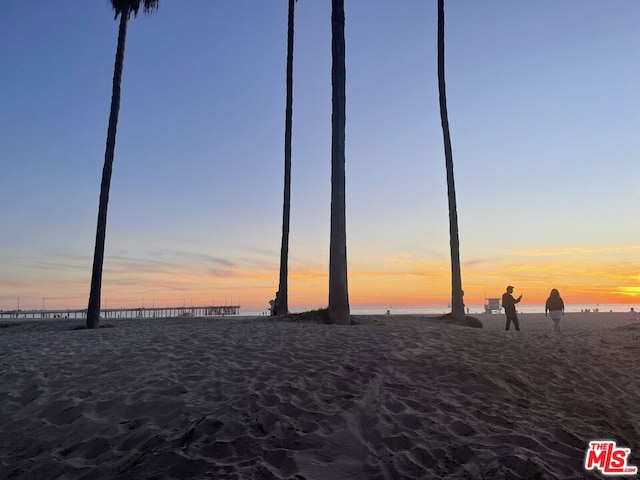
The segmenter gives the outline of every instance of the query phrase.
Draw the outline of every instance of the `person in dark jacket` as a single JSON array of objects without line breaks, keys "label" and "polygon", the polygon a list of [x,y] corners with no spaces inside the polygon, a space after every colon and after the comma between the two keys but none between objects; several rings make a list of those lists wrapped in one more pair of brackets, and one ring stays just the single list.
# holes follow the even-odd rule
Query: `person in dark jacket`
[{"label": "person in dark jacket", "polygon": [[551,290],[550,295],[546,302],[545,309],[545,316],[547,316],[547,311],[554,322],[554,332],[560,332],[559,322],[564,314],[564,303],[560,295],[558,290],[554,288]]},{"label": "person in dark jacket", "polygon": [[509,330],[511,322],[514,324],[516,331],[520,331],[518,319],[516,310],[515,305],[521,301],[523,295],[520,295],[516,300],[512,295],[514,288],[513,286],[508,286],[505,293],[502,296],[502,307],[504,308],[506,316],[506,330]]}]

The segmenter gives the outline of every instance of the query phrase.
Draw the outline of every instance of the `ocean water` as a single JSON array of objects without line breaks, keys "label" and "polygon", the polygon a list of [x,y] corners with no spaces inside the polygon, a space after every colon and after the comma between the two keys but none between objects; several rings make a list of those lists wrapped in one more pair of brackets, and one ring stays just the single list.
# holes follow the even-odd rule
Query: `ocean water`
[{"label": "ocean water", "polygon": [[[371,315],[386,314],[388,310],[391,315],[411,314],[434,315],[438,315],[451,312],[450,306],[444,305],[442,306],[404,306],[400,307],[386,306],[351,307],[351,313],[354,315]],[[640,312],[640,305],[626,304],[567,304],[565,307],[565,313],[574,312],[594,311],[605,312],[628,312],[631,307]],[[517,304],[517,311],[521,313],[544,313],[544,304]],[[240,315],[267,315],[267,309],[262,310],[246,309],[240,308]],[[468,305],[470,315],[484,313],[484,305]],[[308,308],[292,308],[291,313],[313,310],[321,307],[310,307]]]}]

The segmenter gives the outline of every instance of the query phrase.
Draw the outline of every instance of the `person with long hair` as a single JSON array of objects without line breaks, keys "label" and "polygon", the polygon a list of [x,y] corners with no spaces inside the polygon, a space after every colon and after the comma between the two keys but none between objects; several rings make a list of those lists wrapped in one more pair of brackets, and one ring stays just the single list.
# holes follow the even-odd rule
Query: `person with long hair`
[{"label": "person with long hair", "polygon": [[546,302],[545,309],[545,315],[546,317],[548,312],[554,323],[554,332],[560,332],[560,327],[559,325],[561,318],[564,314],[564,303],[560,295],[558,289],[552,289],[548,298]]}]

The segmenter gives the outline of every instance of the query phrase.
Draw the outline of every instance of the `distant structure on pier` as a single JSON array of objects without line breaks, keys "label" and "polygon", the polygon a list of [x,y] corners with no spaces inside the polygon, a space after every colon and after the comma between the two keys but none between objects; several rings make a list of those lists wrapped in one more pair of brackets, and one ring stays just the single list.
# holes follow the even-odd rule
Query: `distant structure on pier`
[{"label": "distant structure on pier", "polygon": [[[210,306],[173,307],[131,308],[119,308],[101,309],[100,317],[108,319],[113,318],[165,318],[188,317],[206,317],[217,316],[238,315],[240,310],[240,306],[215,306]],[[86,318],[86,309],[58,309],[56,310],[0,310],[0,319],[25,319],[48,318],[62,318],[81,319]]]}]

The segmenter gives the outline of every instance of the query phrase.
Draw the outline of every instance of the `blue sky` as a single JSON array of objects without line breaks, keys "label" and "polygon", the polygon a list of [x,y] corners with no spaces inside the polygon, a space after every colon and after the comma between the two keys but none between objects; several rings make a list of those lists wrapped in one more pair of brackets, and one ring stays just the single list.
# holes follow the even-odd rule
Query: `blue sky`
[{"label": "blue sky", "polygon": [[[555,286],[570,301],[634,301],[640,293],[640,229],[637,212],[640,201],[640,33],[640,3],[635,0],[450,1],[446,2],[446,74],[459,214],[463,285],[468,303],[482,303],[485,293],[498,296],[509,282],[525,293],[525,301],[539,301]],[[108,305],[228,302],[261,309],[277,288],[282,204],[287,1],[162,0],[156,14],[131,19],[128,33],[121,106],[109,208],[103,296]],[[87,305],[118,25],[106,1],[55,3],[3,2],[0,6],[0,56],[2,60],[0,129],[0,308],[31,308]],[[436,75],[436,0],[346,0],[347,110],[347,226],[350,293],[352,305],[447,304],[450,289],[447,201]],[[327,304],[330,187],[331,106],[330,1],[298,0],[295,43],[290,302],[295,309]]]}]

